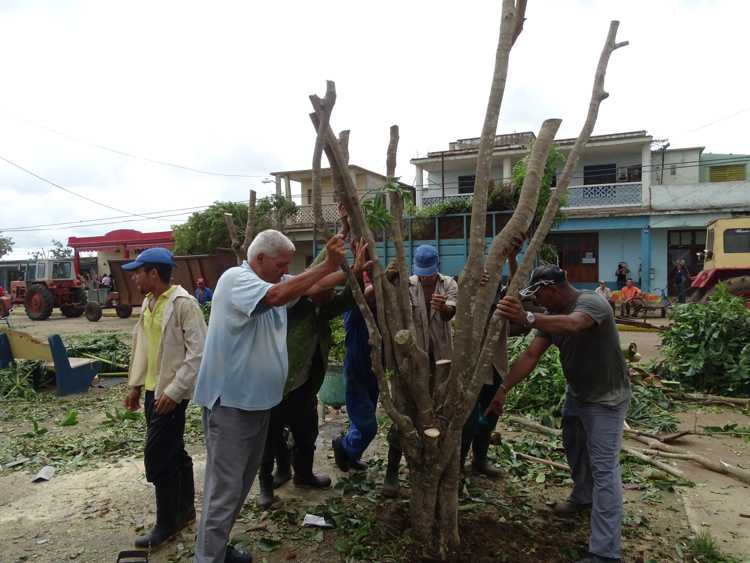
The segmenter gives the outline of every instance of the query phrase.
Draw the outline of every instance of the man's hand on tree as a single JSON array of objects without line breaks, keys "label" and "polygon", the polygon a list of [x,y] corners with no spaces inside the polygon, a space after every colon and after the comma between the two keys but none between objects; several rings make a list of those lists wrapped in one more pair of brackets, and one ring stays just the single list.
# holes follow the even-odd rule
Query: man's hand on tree
[{"label": "man's hand on tree", "polygon": [[132,387],[130,391],[124,400],[124,405],[127,410],[132,411],[137,411],[140,407],[140,403],[141,387]]},{"label": "man's hand on tree", "polygon": [[442,294],[433,293],[431,300],[431,307],[436,311],[442,313],[448,313],[448,307],[446,304],[447,296]]},{"label": "man's hand on tree", "polygon": [[341,235],[335,235],[329,239],[326,244],[326,263],[331,270],[336,270],[346,261],[344,241]]},{"label": "man's hand on tree", "polygon": [[355,256],[355,260],[352,269],[356,277],[360,277],[363,271],[371,272],[374,262],[373,260],[368,260],[368,244],[363,238],[358,243],[352,240],[352,250]]},{"label": "man's hand on tree", "polygon": [[506,296],[498,303],[497,308],[502,317],[503,317],[509,321],[517,324],[524,325],[526,320],[526,312],[518,298],[510,296]]},{"label": "man's hand on tree", "polygon": [[498,417],[502,414],[506,397],[505,393],[501,390],[498,390],[484,414],[486,416],[498,416]]}]

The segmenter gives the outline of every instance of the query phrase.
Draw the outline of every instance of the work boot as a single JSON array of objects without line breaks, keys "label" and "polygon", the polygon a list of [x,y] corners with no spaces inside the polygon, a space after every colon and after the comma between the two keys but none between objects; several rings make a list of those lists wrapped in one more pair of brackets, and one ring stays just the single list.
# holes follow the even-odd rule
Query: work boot
[{"label": "work boot", "polygon": [[317,475],[312,471],[314,454],[314,450],[307,452],[302,452],[297,449],[294,453],[293,465],[294,463],[294,476],[293,481],[295,485],[299,486],[317,488],[328,488],[331,484],[331,479],[325,474]]},{"label": "work boot", "polygon": [[399,496],[400,487],[399,476],[399,468],[402,455],[402,451],[390,445],[388,452],[388,463],[382,489],[382,495],[391,498],[395,498]]},{"label": "work boot", "polygon": [[270,508],[274,500],[274,478],[268,475],[259,475],[259,486],[260,492],[257,501],[258,506],[263,510]]},{"label": "work boot", "polygon": [[489,447],[489,434],[481,431],[476,433],[472,444],[473,456],[472,468],[475,473],[482,474],[491,479],[496,479],[502,476],[502,471],[489,462],[487,455]]},{"label": "work boot", "polygon": [[585,504],[574,502],[567,498],[566,500],[557,502],[552,506],[552,511],[559,516],[572,516],[591,509],[591,504]]},{"label": "work boot", "polygon": [[337,466],[342,472],[348,472],[350,468],[350,461],[346,452],[344,449],[342,436],[338,436],[332,440],[332,448],[334,455],[334,459]]},{"label": "work boot", "polygon": [[134,543],[135,547],[140,548],[152,549],[161,545],[170,540],[178,533],[179,529],[177,520],[179,515],[180,500],[179,491],[179,479],[173,479],[172,481],[164,484],[155,485],[156,509],[156,522],[151,531],[144,535],[136,538]]},{"label": "work boot", "polygon": [[239,550],[231,545],[227,545],[225,554],[224,563],[252,563],[253,559],[251,554]]},{"label": "work boot", "polygon": [[180,491],[180,506],[178,522],[178,527],[181,529],[195,521],[196,515],[194,500],[195,494],[193,468],[192,460],[188,460],[181,468],[179,473]]},{"label": "work boot", "polygon": [[275,489],[281,486],[287,482],[292,478],[291,465],[291,453],[285,441],[283,445],[278,448],[276,454],[276,469],[273,478],[273,488]]}]

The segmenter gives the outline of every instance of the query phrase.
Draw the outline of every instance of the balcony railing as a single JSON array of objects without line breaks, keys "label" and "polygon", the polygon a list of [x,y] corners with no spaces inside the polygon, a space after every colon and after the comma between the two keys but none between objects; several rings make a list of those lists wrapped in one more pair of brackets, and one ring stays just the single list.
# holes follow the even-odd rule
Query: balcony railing
[{"label": "balcony railing", "polygon": [[[569,186],[564,209],[606,208],[617,207],[636,207],[642,205],[642,182],[628,182],[624,183],[600,184]],[[459,201],[470,202],[473,194],[451,194],[446,196],[426,197],[422,198],[422,207],[428,207],[448,202]]]},{"label": "balcony railing", "polygon": [[597,208],[608,207],[629,207],[642,205],[642,182],[628,182],[626,183],[597,184],[578,186],[570,186],[567,193],[565,209]]},{"label": "balcony railing", "polygon": [[[314,225],[314,220],[313,209],[311,205],[298,205],[296,213],[286,218],[286,226],[289,228],[300,228]],[[322,204],[322,210],[323,218],[326,223],[336,223],[339,219],[339,215],[337,209],[337,204]]]}]

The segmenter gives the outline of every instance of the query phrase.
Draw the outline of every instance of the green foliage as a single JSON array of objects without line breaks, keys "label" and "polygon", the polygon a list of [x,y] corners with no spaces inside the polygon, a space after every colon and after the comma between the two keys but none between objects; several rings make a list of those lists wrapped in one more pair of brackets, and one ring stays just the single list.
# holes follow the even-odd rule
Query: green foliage
[{"label": "green foliage", "polygon": [[128,368],[131,350],[129,344],[123,341],[118,333],[89,333],[91,334],[76,335],[65,338],[65,346],[70,357],[94,357],[110,362],[103,366],[104,370]]},{"label": "green foliage", "polygon": [[344,357],[346,349],[345,342],[345,330],[343,324],[343,319],[340,315],[330,321],[331,333],[331,346],[329,350],[328,358],[329,362],[337,364],[343,364]]},{"label": "green foliage", "polygon": [[[182,255],[213,254],[217,248],[231,248],[231,243],[224,219],[224,213],[231,213],[239,234],[244,234],[248,213],[248,204],[231,202],[216,202],[207,209],[192,214],[185,223],[173,226],[175,242],[175,254]],[[256,205],[256,232],[271,228],[278,228],[279,224],[283,227],[287,219],[298,211],[294,202],[283,197],[274,195],[258,201]]]},{"label": "green foliage", "polygon": [[[535,218],[530,229],[530,233],[534,232],[538,223],[542,216],[552,193],[552,183],[556,176],[558,168],[565,163],[566,158],[556,145],[552,145],[545,166],[540,188],[539,198],[535,214]],[[528,156],[515,164],[512,173],[513,199],[513,208],[517,204],[526,173]],[[558,210],[555,223],[559,222],[563,217],[562,213]]]},{"label": "green foliage", "polygon": [[2,236],[0,233],[0,259],[5,255],[10,253],[13,249],[14,243],[13,239],[10,237]]},{"label": "green foliage", "polygon": [[727,555],[722,553],[710,533],[705,531],[692,538],[687,546],[687,550],[692,561],[699,563],[730,563],[737,560]]},{"label": "green foliage", "polygon": [[661,367],[669,376],[698,391],[726,395],[750,395],[750,311],[746,308],[744,300],[729,293],[724,284],[719,284],[706,304],[686,304],[675,307],[672,313],[672,324],[662,336],[662,348],[665,359]]},{"label": "green foliage", "polygon": [[386,207],[384,197],[380,196],[365,200],[361,202],[361,207],[370,230],[374,233],[382,232],[391,225],[393,218]]},{"label": "green foliage", "polygon": [[[561,365],[558,347],[551,346],[544,354],[531,374],[513,388],[506,400],[505,407],[506,412],[521,414],[540,418],[544,424],[551,426],[557,426],[552,423],[553,419],[558,418],[560,409],[565,392],[566,384]],[[514,362],[519,354],[527,348],[533,336],[508,338],[508,350],[510,363]]]},{"label": "green foliage", "polygon": [[73,426],[78,424],[77,411],[71,408],[59,424],[60,427]]},{"label": "green foliage", "polygon": [[[566,384],[557,347],[552,346],[545,353],[530,375],[513,388],[506,400],[505,411],[539,418],[544,425],[558,427],[557,420],[560,416],[566,388]],[[650,430],[671,432],[677,430],[677,420],[670,411],[672,403],[660,389],[652,386],[634,384],[630,406],[626,418],[634,426]],[[513,362],[521,352],[527,348],[533,336],[509,338],[509,362]]]},{"label": "green foliage", "polygon": [[211,301],[207,301],[202,305],[200,306],[203,314],[206,325],[208,325],[210,317],[211,311]]},{"label": "green foliage", "polygon": [[630,407],[626,417],[629,424],[638,428],[661,432],[673,432],[677,430],[677,419],[670,411],[673,405],[669,398],[665,395],[661,389],[653,386],[633,384],[632,389],[632,395]]},{"label": "green foliage", "polygon": [[32,361],[20,360],[10,363],[7,367],[0,370],[0,400],[19,399],[27,400],[32,399],[36,396],[36,390],[46,372],[43,362],[37,361]]},{"label": "green foliage", "polygon": [[140,411],[130,411],[126,409],[121,409],[116,406],[112,412],[105,412],[106,419],[101,423],[104,425],[113,425],[125,423],[129,421],[139,421],[143,416]]}]

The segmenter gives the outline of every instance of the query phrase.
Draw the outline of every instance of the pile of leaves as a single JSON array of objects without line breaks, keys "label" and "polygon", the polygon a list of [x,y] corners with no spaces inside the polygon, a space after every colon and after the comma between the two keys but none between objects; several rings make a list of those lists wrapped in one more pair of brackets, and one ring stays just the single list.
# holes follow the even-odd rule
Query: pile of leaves
[{"label": "pile of leaves", "polygon": [[121,336],[116,333],[93,333],[82,335],[77,335],[66,339],[65,344],[69,357],[83,357],[104,360],[103,371],[119,371],[126,370],[129,364],[131,349],[129,344],[122,340]]},{"label": "pile of leaves", "polygon": [[[505,411],[516,414],[520,414],[540,419],[546,426],[559,426],[553,420],[560,417],[560,412],[565,393],[566,383],[561,364],[558,347],[551,346],[542,356],[532,373],[521,382],[513,388],[505,403]],[[508,338],[508,357],[511,364],[528,346],[533,336]]]},{"label": "pile of leaves", "polygon": [[0,400],[21,399],[28,400],[33,399],[36,395],[36,389],[45,384],[46,370],[42,361],[34,361],[20,360],[10,363],[7,367],[0,370]]},{"label": "pile of leaves", "polygon": [[[528,416],[538,419],[544,424],[551,427],[560,427],[559,421],[566,388],[566,384],[557,347],[552,346],[545,353],[531,374],[515,387],[507,398],[505,405],[506,412]],[[639,428],[663,432],[671,432],[677,430],[677,420],[671,412],[673,406],[672,402],[662,390],[655,386],[633,382],[631,403],[626,417],[629,423]],[[528,347],[532,336],[509,338],[509,359],[511,363]]]},{"label": "pile of leaves", "polygon": [[750,395],[750,313],[743,300],[731,294],[723,284],[719,284],[706,304],[688,304],[677,306],[672,313],[672,324],[662,335],[662,348],[665,359],[661,367],[662,373],[697,391],[728,396]]}]

